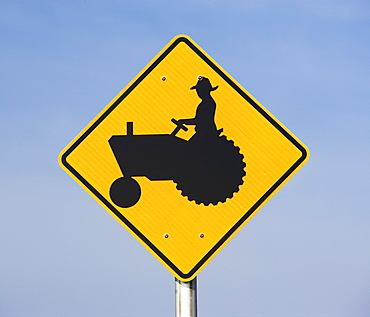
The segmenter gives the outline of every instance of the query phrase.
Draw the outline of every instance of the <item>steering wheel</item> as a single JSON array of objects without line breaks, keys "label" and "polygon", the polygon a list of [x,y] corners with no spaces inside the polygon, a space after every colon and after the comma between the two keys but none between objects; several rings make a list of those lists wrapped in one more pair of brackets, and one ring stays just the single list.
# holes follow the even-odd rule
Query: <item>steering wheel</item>
[{"label": "steering wheel", "polygon": [[174,136],[180,131],[178,130],[182,129],[185,131],[188,131],[188,128],[181,123],[180,123],[176,120],[173,118],[172,117],[171,122],[174,122],[172,123],[176,124],[176,129],[175,127],[174,131],[170,134]]}]

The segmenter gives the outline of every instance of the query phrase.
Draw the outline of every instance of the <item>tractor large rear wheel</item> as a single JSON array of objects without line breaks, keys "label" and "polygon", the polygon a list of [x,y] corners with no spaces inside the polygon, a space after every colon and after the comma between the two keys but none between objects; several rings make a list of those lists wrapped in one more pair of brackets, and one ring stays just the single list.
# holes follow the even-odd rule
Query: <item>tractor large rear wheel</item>
[{"label": "tractor large rear wheel", "polygon": [[203,151],[196,151],[191,160],[191,173],[180,174],[175,181],[177,184],[177,189],[181,191],[183,196],[187,197],[189,201],[194,201],[198,204],[202,203],[206,206],[210,204],[216,205],[220,202],[225,202],[227,198],[232,198],[234,194],[239,191],[239,186],[243,184],[243,177],[247,174],[244,170],[246,165],[243,160],[244,156],[240,152],[239,147],[235,146],[233,141],[227,140],[225,136],[222,136],[202,147]]}]

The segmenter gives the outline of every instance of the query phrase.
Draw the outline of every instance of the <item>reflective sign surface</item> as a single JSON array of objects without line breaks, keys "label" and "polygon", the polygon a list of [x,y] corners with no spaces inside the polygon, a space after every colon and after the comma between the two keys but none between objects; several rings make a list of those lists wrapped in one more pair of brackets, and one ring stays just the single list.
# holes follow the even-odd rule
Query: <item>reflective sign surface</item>
[{"label": "reflective sign surface", "polygon": [[199,47],[187,36],[178,36],[171,41],[102,111],[70,144],[60,155],[60,165],[180,280],[187,281],[193,279],[198,273],[213,257],[252,217],[308,159],[308,149]]}]

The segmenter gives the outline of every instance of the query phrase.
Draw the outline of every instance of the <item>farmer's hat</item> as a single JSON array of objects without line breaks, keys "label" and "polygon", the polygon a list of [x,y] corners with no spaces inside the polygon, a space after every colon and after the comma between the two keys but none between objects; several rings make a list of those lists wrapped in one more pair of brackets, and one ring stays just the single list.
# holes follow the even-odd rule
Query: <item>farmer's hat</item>
[{"label": "farmer's hat", "polygon": [[199,76],[198,79],[198,81],[196,85],[190,88],[191,89],[204,90],[209,91],[213,91],[217,89],[218,87],[219,86],[213,87],[212,86],[209,79],[205,77]]}]

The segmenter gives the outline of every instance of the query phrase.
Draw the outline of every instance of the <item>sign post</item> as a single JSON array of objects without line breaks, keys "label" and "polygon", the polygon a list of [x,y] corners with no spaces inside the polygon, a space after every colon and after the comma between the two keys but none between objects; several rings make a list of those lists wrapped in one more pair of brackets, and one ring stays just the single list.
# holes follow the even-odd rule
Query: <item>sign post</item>
[{"label": "sign post", "polygon": [[177,278],[178,293],[182,294],[184,288],[195,294],[195,277],[214,257],[263,206],[308,160],[309,154],[308,148],[189,37],[180,35],[168,43],[158,54],[97,116],[60,154],[59,161],[62,167]]},{"label": "sign post", "polygon": [[175,277],[175,285],[176,307],[176,317],[197,317],[197,278],[195,277],[194,279],[188,282],[184,282],[179,280]]}]

